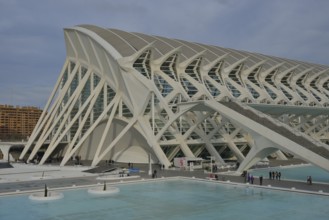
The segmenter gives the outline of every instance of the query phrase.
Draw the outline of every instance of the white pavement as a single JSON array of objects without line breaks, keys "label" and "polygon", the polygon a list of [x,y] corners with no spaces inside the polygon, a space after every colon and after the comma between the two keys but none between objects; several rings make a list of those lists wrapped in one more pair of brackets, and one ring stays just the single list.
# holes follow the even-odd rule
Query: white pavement
[{"label": "white pavement", "polygon": [[14,163],[10,163],[14,168],[6,168],[0,169],[0,183],[18,182],[27,181],[47,179],[51,179],[68,178],[77,177],[98,176],[98,174],[93,174],[82,171],[92,168],[85,166],[67,166],[63,167],[52,165],[38,165],[30,164]]}]

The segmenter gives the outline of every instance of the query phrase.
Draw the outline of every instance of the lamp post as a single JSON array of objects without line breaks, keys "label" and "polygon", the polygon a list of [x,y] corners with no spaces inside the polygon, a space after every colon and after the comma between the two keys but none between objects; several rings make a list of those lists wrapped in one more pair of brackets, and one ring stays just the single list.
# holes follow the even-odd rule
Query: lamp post
[{"label": "lamp post", "polygon": [[152,175],[152,171],[151,158],[151,154],[149,154],[149,168],[148,175]]},{"label": "lamp post", "polygon": [[211,173],[213,173],[213,169],[212,162],[213,156],[209,156],[206,158],[210,158],[210,163]]}]

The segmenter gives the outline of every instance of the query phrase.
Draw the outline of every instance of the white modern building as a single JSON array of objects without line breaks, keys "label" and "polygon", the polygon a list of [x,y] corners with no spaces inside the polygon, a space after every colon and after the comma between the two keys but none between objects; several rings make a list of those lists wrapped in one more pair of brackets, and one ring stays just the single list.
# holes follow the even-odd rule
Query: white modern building
[{"label": "white modern building", "polygon": [[39,154],[39,163],[43,164],[50,158],[58,158],[64,166],[72,157],[79,156],[83,160],[90,160],[92,165],[96,166],[103,160],[112,160],[120,162],[147,163],[150,155],[152,162],[170,166],[175,157],[202,158],[213,158],[219,164],[225,164],[226,159],[235,160],[240,164],[238,172],[247,169],[259,161],[271,156],[280,159],[295,156],[329,171],[329,121],[329,67],[281,58],[173,39],[87,25],[82,25],[64,29],[67,54],[66,61],[38,123],[19,159],[33,160]]}]

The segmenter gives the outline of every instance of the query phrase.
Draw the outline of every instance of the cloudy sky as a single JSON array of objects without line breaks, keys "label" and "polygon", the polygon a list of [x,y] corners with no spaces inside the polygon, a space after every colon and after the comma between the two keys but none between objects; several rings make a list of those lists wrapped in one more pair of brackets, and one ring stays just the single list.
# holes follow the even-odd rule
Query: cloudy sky
[{"label": "cloudy sky", "polygon": [[99,26],[168,37],[231,48],[315,63],[329,65],[329,0],[323,0],[169,0],[6,0],[0,0],[0,104],[7,104],[24,106],[29,105],[43,108],[49,96],[64,63],[66,54],[63,33],[63,28],[70,27],[80,24],[93,24]]}]

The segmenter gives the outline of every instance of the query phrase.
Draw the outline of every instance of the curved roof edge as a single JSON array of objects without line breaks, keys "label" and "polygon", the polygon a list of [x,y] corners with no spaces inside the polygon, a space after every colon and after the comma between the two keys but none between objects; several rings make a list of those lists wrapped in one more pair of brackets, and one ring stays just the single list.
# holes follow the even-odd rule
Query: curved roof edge
[{"label": "curved roof edge", "polygon": [[110,52],[112,56],[116,59],[122,58],[123,56],[112,43],[111,43],[98,33],[94,31],[84,27],[80,26],[75,26],[70,28],[66,28],[63,30],[73,30],[81,32],[94,39],[105,49],[109,52]]},{"label": "curved roof edge", "polygon": [[206,50],[204,57],[210,62],[216,59],[216,57],[221,56],[224,54],[231,54],[226,58],[231,60],[230,63],[233,63],[244,58],[249,57],[246,61],[248,66],[251,66],[261,60],[267,60],[267,64],[271,66],[281,63],[285,63],[286,68],[298,65],[300,69],[306,69],[312,67],[319,70],[328,69],[329,66],[325,65],[312,63],[273,56],[263,54],[254,52],[250,52],[234,49],[226,48],[181,40],[157,36],[149,35],[141,33],[128,32],[115,29],[108,29],[96,26],[94,25],[84,24],[73,27],[73,29],[83,29],[87,31],[92,32],[97,35],[113,47],[122,57],[131,56],[149,43],[154,42],[154,47],[156,51],[156,58],[167,53],[169,48],[173,49],[181,46],[182,55],[187,59],[198,53],[202,50]]}]

